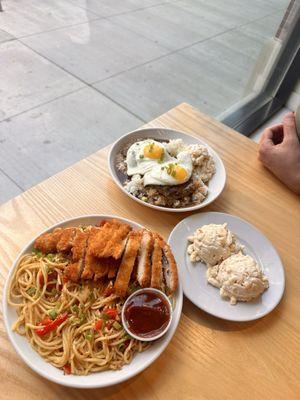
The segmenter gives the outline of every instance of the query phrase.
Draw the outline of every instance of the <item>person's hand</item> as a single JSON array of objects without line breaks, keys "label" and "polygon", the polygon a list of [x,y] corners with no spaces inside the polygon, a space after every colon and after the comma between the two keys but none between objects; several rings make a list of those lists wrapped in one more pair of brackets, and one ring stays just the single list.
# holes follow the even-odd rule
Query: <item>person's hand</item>
[{"label": "person's hand", "polygon": [[296,193],[300,195],[300,144],[297,132],[294,114],[292,112],[285,115],[282,124],[275,125],[265,129],[261,138],[259,148],[259,159],[272,173],[292,190]]}]

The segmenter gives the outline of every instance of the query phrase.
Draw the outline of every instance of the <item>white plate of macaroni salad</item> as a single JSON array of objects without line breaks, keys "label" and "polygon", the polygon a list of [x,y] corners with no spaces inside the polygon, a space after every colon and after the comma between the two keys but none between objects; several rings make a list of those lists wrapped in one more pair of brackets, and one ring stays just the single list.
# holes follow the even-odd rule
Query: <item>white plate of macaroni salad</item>
[{"label": "white plate of macaroni salad", "polygon": [[284,268],[276,250],[268,239],[256,228],[241,218],[228,214],[216,212],[203,212],[186,217],[174,228],[169,237],[169,243],[173,250],[178,266],[184,293],[194,304],[203,310],[217,317],[233,321],[248,321],[260,318],[272,311],[279,303],[283,295],[285,284]]}]

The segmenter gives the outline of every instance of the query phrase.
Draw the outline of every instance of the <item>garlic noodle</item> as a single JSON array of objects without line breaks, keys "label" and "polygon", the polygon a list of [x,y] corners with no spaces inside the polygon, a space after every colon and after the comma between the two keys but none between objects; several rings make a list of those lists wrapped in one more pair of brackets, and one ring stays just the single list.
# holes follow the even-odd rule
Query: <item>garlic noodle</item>
[{"label": "garlic noodle", "polygon": [[99,371],[120,369],[124,365],[130,363],[135,353],[140,352],[148,348],[149,344],[131,338],[123,329],[120,317],[123,301],[112,293],[111,286],[108,281],[104,282],[82,281],[78,282],[64,281],[63,270],[70,261],[67,256],[60,254],[49,254],[45,256],[38,252],[25,255],[20,259],[10,283],[8,294],[8,304],[16,308],[18,317],[12,328],[15,332],[26,337],[34,349],[38,353],[48,362],[58,368],[63,369],[66,374],[84,375]]}]

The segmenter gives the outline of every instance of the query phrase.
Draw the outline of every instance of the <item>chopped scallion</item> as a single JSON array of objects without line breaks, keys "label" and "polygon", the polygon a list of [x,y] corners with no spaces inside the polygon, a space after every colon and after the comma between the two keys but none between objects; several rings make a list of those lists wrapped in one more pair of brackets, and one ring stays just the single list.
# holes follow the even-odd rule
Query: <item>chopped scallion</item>
[{"label": "chopped scallion", "polygon": [[113,323],[113,327],[118,330],[122,329],[122,327],[120,323],[116,321]]},{"label": "chopped scallion", "polygon": [[54,309],[53,309],[49,311],[48,314],[52,320],[55,320],[56,319],[58,314],[56,310]]},{"label": "chopped scallion", "polygon": [[34,296],[36,293],[36,288],[34,287],[30,287],[30,288],[26,290],[27,294],[30,296]]},{"label": "chopped scallion", "polygon": [[93,339],[93,335],[94,336],[92,331],[87,331],[85,334],[85,338],[90,341]]}]

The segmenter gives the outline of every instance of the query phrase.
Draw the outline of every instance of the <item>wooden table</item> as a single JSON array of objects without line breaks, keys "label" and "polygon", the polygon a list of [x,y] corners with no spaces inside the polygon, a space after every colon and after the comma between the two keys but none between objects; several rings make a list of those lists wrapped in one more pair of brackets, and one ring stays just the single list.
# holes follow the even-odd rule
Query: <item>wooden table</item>
[{"label": "wooden table", "polygon": [[[157,400],[176,399],[221,400],[228,399],[300,399],[300,319],[299,315],[300,303],[300,204],[299,197],[293,194],[264,169],[257,160],[257,145],[253,142],[186,104],[182,104],[152,122],[147,126],[176,128],[202,138],[218,152],[224,161],[228,176],[226,187],[219,199],[205,209],[235,214],[253,223],[271,240],[278,250],[286,270],[286,292],[279,306],[269,315],[257,321],[246,323],[232,323],[215,318],[198,309],[185,298],[182,318],[175,336],[162,356],[144,372],[123,384],[108,388],[95,390],[80,390],[65,388],[47,381],[30,370],[16,354],[6,335],[2,321],[0,329],[0,343],[1,399],[41,399],[45,400],[54,399],[129,399]],[[107,168],[107,147],[31,189],[0,207],[0,281],[2,290],[7,273],[13,261],[22,247],[43,229],[63,219],[84,214],[114,214],[132,219],[151,228],[159,230],[166,238],[174,225],[189,214],[164,213],[147,208],[134,202],[122,193],[111,180]]]}]

